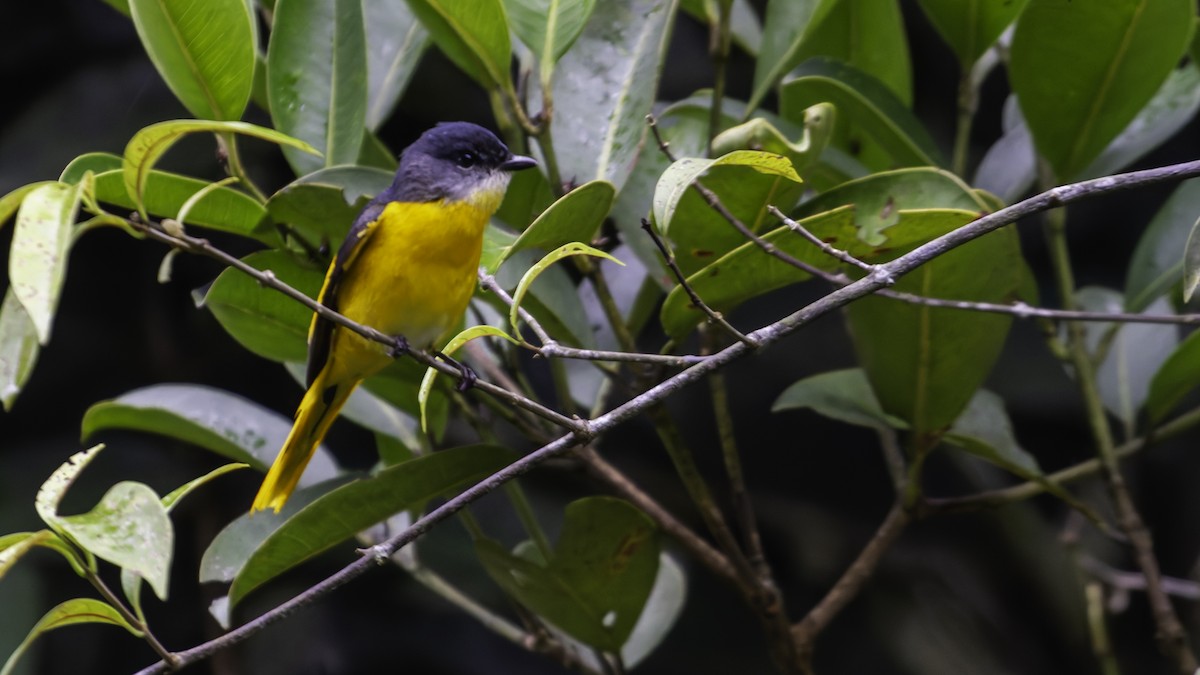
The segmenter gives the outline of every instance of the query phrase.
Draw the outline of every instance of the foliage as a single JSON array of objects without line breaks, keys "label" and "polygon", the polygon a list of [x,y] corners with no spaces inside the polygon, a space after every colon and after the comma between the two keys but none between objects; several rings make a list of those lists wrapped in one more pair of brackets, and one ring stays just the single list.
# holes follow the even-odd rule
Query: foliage
[{"label": "foliage", "polygon": [[[538,172],[517,176],[485,236],[481,286],[461,332],[446,347],[487,375],[477,394],[459,395],[428,354],[396,362],[354,394],[343,417],[373,433],[382,463],[369,474],[347,470],[323,447],[283,512],[234,518],[202,555],[200,580],[228,586],[213,614],[228,627],[249,595],[326,550],[347,551],[353,538],[515,644],[586,672],[622,672],[651,656],[685,608],[691,570],[682,555],[733,586],[762,625],[777,665],[783,672],[809,672],[813,642],[833,614],[786,608],[762,545],[741,468],[734,407],[720,367],[846,303],[838,293],[870,283],[881,292],[848,304],[843,316],[857,367],[811,374],[779,394],[774,411],[804,410],[878,434],[896,490],[893,515],[826,597],[854,596],[907,521],[994,503],[987,493],[940,501],[926,495],[924,467],[932,455],[987,463],[1028,487],[1010,502],[1043,491],[1109,533],[1138,519],[1115,484],[1116,520],[1099,496],[1073,493],[1020,443],[1001,396],[984,388],[1018,318],[1028,317],[1039,293],[1014,227],[931,249],[1041,187],[1121,171],[1191,121],[1200,103],[1192,0],[919,1],[961,72],[957,141],[949,162],[913,106],[915,73],[899,0],[768,0],[759,12],[745,0],[109,0],[130,18],[150,62],[193,119],[160,120],[133,134],[121,155],[90,151],[69,162],[58,179],[29,183],[0,198],[0,224],[14,219],[7,291],[0,309],[0,393],[8,411],[32,380],[40,354],[54,339],[71,252],[105,229],[234,263],[196,293],[197,303],[245,350],[299,373],[323,268],[367,198],[388,186],[395,159],[381,132],[431,46],[483,91],[505,142],[540,159]],[[60,555],[101,597],[64,600],[34,625],[1,672],[11,673],[36,636],[65,625],[90,622],[121,626],[173,662],[141,610],[141,579],[165,602],[175,551],[171,511],[179,498],[235,466],[265,470],[291,427],[287,417],[232,393],[198,385],[146,382],[143,387],[92,406],[81,419],[84,438],[129,429],[192,445],[235,461],[162,497],[140,481],[118,481],[86,514],[59,516],[59,502],[101,446],[70,457],[33,500],[46,529],[0,536],[0,578],[38,548]],[[1200,419],[1194,412],[1175,414],[1200,382],[1198,341],[1145,321],[1176,322],[1200,282],[1200,199],[1196,180],[1181,185],[1144,230],[1123,289],[1074,287],[1060,211],[1045,224],[1062,311],[1036,315],[1065,325],[1046,331],[1046,349],[1076,378],[1099,461],[1111,479],[1119,472],[1113,430],[1140,448],[1164,427],[1179,434]],[[604,435],[628,410],[650,420],[713,541],[690,531],[691,514],[674,514],[600,457]],[[665,399],[700,378],[712,389],[715,421],[727,473],[722,491],[712,491]],[[435,569],[437,539],[413,541],[453,512],[471,535],[470,556],[518,611],[486,605],[447,583]],[[697,21],[709,31],[714,86],[678,100],[658,100],[674,28],[679,21]],[[572,494],[568,504],[534,509],[516,477],[550,456],[566,456],[598,477],[597,494]],[[998,66],[1012,88],[1003,130],[969,177],[966,161],[981,83]],[[163,157],[188,136],[214,145],[226,178],[209,180],[160,168]],[[467,505],[500,486],[525,535],[514,545],[479,524]],[[257,182],[241,151],[249,138],[277,145],[294,176],[278,186]],[[733,99],[727,68],[735,49],[754,63],[744,102]],[[752,326],[738,308],[779,299],[774,321]],[[123,599],[100,580],[100,560],[121,569]],[[198,234],[253,252],[233,261]],[[899,279],[887,278],[887,262],[922,262]],[[1173,634],[1159,603],[1159,634]],[[552,545],[546,523],[562,523]],[[1167,656],[1187,665],[1186,647]]]}]

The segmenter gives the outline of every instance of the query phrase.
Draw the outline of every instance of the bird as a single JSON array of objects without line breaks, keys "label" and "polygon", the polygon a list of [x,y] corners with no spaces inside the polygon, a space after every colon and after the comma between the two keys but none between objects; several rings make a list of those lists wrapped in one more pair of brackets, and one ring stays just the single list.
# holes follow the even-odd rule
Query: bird
[{"label": "bird", "polygon": [[[399,352],[410,346],[428,347],[459,322],[474,291],[486,224],[500,205],[513,172],[536,166],[535,159],[515,154],[489,130],[469,122],[447,122],[428,129],[401,153],[393,183],[363,207],[331,262],[317,301],[354,321],[396,337]],[[390,364],[397,352],[314,313],[308,336],[307,390],[296,412],[293,427],[263,481],[250,509],[252,513],[270,508],[278,513],[294,490],[303,471],[350,394],[366,378]],[[472,381],[467,367],[458,363],[465,383]]]}]

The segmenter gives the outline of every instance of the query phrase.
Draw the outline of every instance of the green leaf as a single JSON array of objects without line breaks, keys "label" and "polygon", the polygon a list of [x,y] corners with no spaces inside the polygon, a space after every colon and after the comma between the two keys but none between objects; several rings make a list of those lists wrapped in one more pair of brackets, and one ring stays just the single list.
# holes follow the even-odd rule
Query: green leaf
[{"label": "green leaf", "polygon": [[[737,151],[716,159],[683,158],[672,164],[661,176],[655,189],[652,210],[653,221],[660,231],[674,242],[677,263],[684,274],[689,274],[745,242],[743,235],[710,206],[696,190],[690,189],[692,182],[699,179],[704,186],[718,196],[726,208],[753,232],[761,232],[770,217],[767,206],[777,205],[786,210],[795,203],[801,191],[800,179],[787,157],[756,151]],[[685,226],[673,226],[677,221]]]},{"label": "green leaf", "polygon": [[[1107,349],[1096,371],[1096,382],[1104,406],[1132,432],[1136,423],[1138,413],[1146,399],[1152,378],[1180,342],[1176,326],[1157,324],[1086,322],[1084,326],[1086,341],[1089,350],[1094,356],[1103,341],[1107,341]],[[1117,292],[1107,288],[1085,287],[1077,292],[1077,304],[1081,310],[1097,312],[1118,313],[1123,310],[1123,297]],[[1169,302],[1163,297],[1146,306],[1145,314],[1168,314],[1172,311]]]},{"label": "green leaf", "polygon": [[297,179],[271,196],[266,207],[271,219],[260,226],[259,237],[265,237],[274,223],[286,224],[293,235],[301,237],[311,246],[316,247],[329,242],[335,246],[342,241],[361,210],[372,197],[386,189],[393,180],[393,173],[376,168],[339,166],[320,170]]},{"label": "green leaf", "polygon": [[240,118],[249,100],[253,81],[256,46],[255,25],[248,3],[243,0],[131,0],[129,6],[134,26],[152,62],[171,90],[189,111],[198,118],[217,120],[235,120]]},{"label": "green leaf", "polygon": [[86,576],[85,563],[73,547],[62,540],[55,532],[48,530],[41,530],[37,532],[21,532],[0,536],[0,579],[2,579],[18,560],[35,547],[42,547],[56,552],[66,559],[76,573],[80,576]]},{"label": "green leaf", "polygon": [[[291,429],[291,420],[244,398],[216,389],[199,385],[162,384],[131,391],[117,398],[93,404],[83,416],[81,436],[85,439],[100,431],[115,429],[134,430],[159,434],[199,446],[238,462],[243,462],[261,471],[270,466]],[[338,472],[328,453],[319,447],[300,482],[302,486],[325,480]]]},{"label": "green leaf", "polygon": [[[925,242],[977,218],[984,206],[967,186],[948,172],[925,167],[882,173],[845,183],[804,203],[791,216],[824,241],[861,259],[874,260],[888,253]],[[764,253],[754,242],[746,242],[687,277],[690,284],[710,308],[724,312],[753,297],[809,278],[809,274]],[[682,337],[705,318],[680,287],[669,294],[660,315],[664,329],[671,337]],[[817,267],[830,270],[838,268],[840,263],[783,226],[762,236],[780,250]],[[687,252],[677,249],[677,256]]]},{"label": "green leaf", "polygon": [[18,647],[9,657],[0,671],[0,675],[11,675],[16,667],[18,660],[38,636],[55,629],[71,625],[86,623],[104,623],[124,628],[136,637],[142,637],[142,633],[131,626],[120,614],[117,610],[107,603],[97,600],[85,598],[75,598],[61,603],[50,610],[42,617]]},{"label": "green leaf", "polygon": [[950,46],[958,58],[962,72],[969,71],[974,64],[995,42],[1009,25],[1013,23],[1024,8],[1028,0],[1010,0],[1003,2],[992,0],[917,0],[940,35]]},{"label": "green leaf", "polygon": [[1148,102],[1185,52],[1196,7],[1192,0],[1137,0],[1081,3],[1068,0],[1031,0],[1019,20],[1013,37],[1009,69],[1011,85],[1017,95],[1040,155],[1050,163],[1059,180],[1070,180],[1087,167]]},{"label": "green leaf", "polygon": [[614,186],[606,181],[596,180],[577,187],[550,205],[517,239],[500,258],[500,263],[514,253],[529,248],[549,250],[570,242],[590,242],[593,238],[611,209],[616,194]]},{"label": "green leaf", "polygon": [[164,496],[161,501],[165,510],[169,513],[179,501],[195,490],[218,477],[235,470],[249,468],[249,464],[239,462],[224,465],[204,475],[187,482]]},{"label": "green leaf", "polygon": [[[884,410],[908,423],[919,440],[950,425],[965,408],[990,371],[1003,346],[1012,318],[1008,316],[916,305],[871,295],[848,306],[846,313],[857,355]],[[1020,283],[1021,258],[1016,232],[1010,228],[992,233],[952,250],[902,277],[894,286],[895,290],[929,297],[1001,303],[1013,302]]]},{"label": "green leaf", "polygon": [[429,32],[433,42],[451,61],[485,89],[490,91],[512,89],[509,73],[512,57],[508,20],[502,0],[408,0],[410,8]]},{"label": "green leaf", "polygon": [[67,268],[67,259],[83,188],[62,183],[51,183],[36,188],[26,195],[18,211],[9,260],[10,289],[26,312],[36,331],[40,344],[48,343],[57,306]]},{"label": "green leaf", "polygon": [[821,57],[841,62],[879,82],[907,109],[912,103],[912,74],[904,23],[898,0],[836,0],[819,22],[806,34],[793,63],[803,63],[812,57]]},{"label": "green leaf", "polygon": [[[257,238],[265,243],[274,243],[269,239],[259,236],[254,231],[266,213],[262,205],[245,193],[229,187],[219,187],[209,191],[189,211],[188,224]],[[89,153],[78,157],[65,167],[60,180],[66,183],[78,183],[89,169],[95,173],[94,195],[97,200],[126,209],[135,209],[136,205],[126,189],[121,157],[107,153]],[[148,213],[161,217],[175,217],[186,202],[211,184],[199,179],[152,169],[146,179],[144,206]]]},{"label": "green leaf", "polygon": [[124,480],[109,489],[97,506],[87,513],[74,516],[57,516],[53,528],[64,533],[86,550],[100,558],[132,571],[145,578],[160,599],[166,600],[173,545],[173,526],[156,492],[144,484]]},{"label": "green leaf", "polygon": [[1173,70],[1149,102],[1140,109],[1132,121],[1113,139],[1099,156],[1080,174],[1080,178],[1099,177],[1116,173],[1132,164],[1173,137],[1194,118],[1200,107],[1200,65],[1193,64]]},{"label": "green leaf", "polygon": [[11,285],[5,292],[3,303],[0,307],[0,399],[6,411],[11,411],[17,397],[28,380],[36,363],[40,348],[36,327],[26,311],[14,294]]},{"label": "green leaf", "polygon": [[659,555],[659,542],[653,523],[645,514],[626,502],[612,497],[589,497],[572,502],[565,510],[562,533],[548,562],[536,561],[510,553],[494,540],[482,539],[476,540],[476,551],[490,576],[511,596],[543,619],[581,642],[606,651],[618,651],[628,640],[649,596],[657,574]]},{"label": "green leaf", "polygon": [[1126,311],[1141,312],[1154,300],[1165,294],[1181,280],[1183,275],[1183,261],[1180,252],[1184,251],[1195,222],[1196,214],[1200,213],[1200,178],[1181,182],[1155,215],[1144,231],[1131,257],[1126,277],[1124,306]]},{"label": "green leaf", "polygon": [[1161,423],[1183,398],[1194,390],[1200,383],[1200,332],[1193,332],[1174,350],[1153,375],[1144,403],[1145,409],[1151,423],[1155,425]]},{"label": "green leaf", "polygon": [[618,191],[622,189],[633,168],[647,131],[645,117],[651,111],[674,21],[678,0],[606,0],[599,3],[576,43],[559,61],[553,89],[555,112],[552,123],[552,131],[562,179],[578,183],[599,179],[610,181]]},{"label": "green leaf", "polygon": [[[213,282],[203,297],[203,303],[227,332],[242,346],[261,357],[281,362],[304,362],[307,357],[307,338],[313,315],[312,309],[273,289],[265,286],[239,270],[227,268]],[[321,270],[284,251],[268,250],[249,255],[243,261],[256,269],[268,270],[279,280],[314,298],[319,292],[324,276]]]},{"label": "green leaf", "polygon": [[186,135],[203,132],[222,133],[238,133],[315,154],[320,153],[307,143],[274,130],[247,123],[231,121],[224,122],[197,120],[174,120],[154,124],[144,128],[134,135],[126,146],[123,161],[124,182],[127,194],[131,196],[141,211],[145,210],[144,197],[148,180],[154,165],[171,146]]},{"label": "green leaf", "polygon": [[926,130],[895,94],[871,75],[846,64],[824,58],[812,58],[792,73],[796,76],[783,84],[780,95],[780,109],[783,117],[797,123],[803,122],[803,110],[822,102],[832,103],[837,108],[839,129],[851,129],[853,134],[860,132],[879,146],[891,161],[887,165],[879,167],[942,165],[940,153]]},{"label": "green leaf", "polygon": [[509,321],[514,333],[519,333],[519,310],[522,302],[531,285],[545,270],[558,261],[570,256],[585,255],[607,259],[622,265],[623,263],[607,253],[578,242],[572,242],[564,245],[550,252],[524,273],[513,294],[513,301],[509,314]]},{"label": "green leaf", "polygon": [[[498,328],[488,325],[479,325],[466,329],[455,336],[440,350],[442,354],[452,356],[461,346],[474,339],[487,336],[503,338],[516,345],[520,345],[522,343]],[[427,368],[421,382],[418,395],[418,404],[420,408],[420,415],[421,427],[423,431],[427,430],[426,415],[426,403],[429,398],[432,387],[438,371],[433,368]]]},{"label": "green leaf", "polygon": [[429,34],[417,20],[404,0],[363,0],[363,11],[366,33],[366,50],[368,81],[366,123],[367,129],[376,130],[388,119],[412,77],[422,56],[429,44]]},{"label": "green leaf", "polygon": [[231,582],[257,548],[294,515],[320,497],[357,479],[354,474],[344,474],[338,477],[297,490],[288,500],[280,512],[268,511],[256,513],[252,516],[245,514],[227,524],[214,538],[202,556],[199,568],[199,582],[204,583],[215,582],[227,584]]},{"label": "green leaf", "polygon": [[756,64],[753,83],[753,92],[744,111],[746,117],[753,113],[785,74],[802,61],[805,55],[801,50],[806,38],[812,34],[839,0],[770,0],[765,11],[762,45]]},{"label": "green leaf", "polygon": [[58,506],[66,492],[80,473],[104,447],[102,444],[74,454],[56,470],[50,476],[40,487],[35,499],[35,509],[42,520],[57,532],[56,523]]},{"label": "green leaf", "polygon": [[[551,266],[544,269],[536,281],[529,287],[522,304],[542,325],[545,330],[556,339],[570,345],[590,348],[595,347],[594,332],[581,301],[576,283],[561,266]],[[502,287],[514,292],[521,279],[538,260],[534,250],[528,249],[512,256],[496,273],[496,281]],[[493,294],[481,294],[476,297],[493,306],[504,317],[511,308],[502,302]]]},{"label": "green leaf", "polygon": [[712,143],[713,153],[719,156],[739,150],[755,149],[784,156],[790,161],[797,173],[803,175],[804,170],[817,162],[832,138],[837,110],[830,104],[818,104],[807,109],[804,114],[803,134],[795,141],[789,139],[768,118],[756,117],[747,122],[724,130],[714,138]]},{"label": "green leaf", "polygon": [[[748,0],[731,0],[730,29],[732,42],[752,57],[758,57],[763,47],[763,28],[755,9]],[[681,0],[679,8],[710,28],[719,22],[720,12],[714,0]]]},{"label": "green leaf", "polygon": [[878,429],[894,428],[903,429],[908,427],[904,421],[886,413],[880,405],[863,370],[858,368],[827,372],[805,378],[789,386],[772,404],[772,412],[795,409],[808,408],[821,415],[850,424]]},{"label": "green leaf", "polygon": [[[501,205],[495,214],[496,218],[518,231],[526,229],[533,221],[539,215],[555,201],[555,196],[544,174],[539,171],[518,171],[513,174]],[[485,265],[490,271],[494,272],[499,263]],[[495,228],[488,228],[488,234],[494,233]],[[494,261],[496,257],[489,258],[485,255],[485,259]]]},{"label": "green leaf", "polygon": [[25,197],[34,190],[46,185],[54,184],[56,181],[38,181],[17,188],[4,195],[0,200],[0,226],[3,226],[18,210]]},{"label": "green leaf", "polygon": [[432,498],[460,491],[505,466],[515,458],[513,452],[500,446],[474,445],[452,448],[383,469],[371,477],[344,485],[322,496],[298,512],[265,539],[237,572],[230,590],[230,603],[235,606],[250,591],[287,570],[351,537],[374,524],[400,511],[420,508]]},{"label": "green leaf", "polygon": [[673,627],[682,612],[687,594],[687,581],[683,568],[668,554],[660,553],[657,573],[649,596],[630,635],[623,645],[620,653],[625,667],[632,668],[653,652]]},{"label": "green leaf", "polygon": [[556,63],[577,39],[595,8],[596,0],[505,0],[504,4],[514,32],[539,60],[539,73],[543,88],[549,86]]},{"label": "green leaf", "polygon": [[1023,479],[1039,484],[1049,493],[1059,498],[1082,513],[1095,523],[1103,526],[1103,521],[1091,507],[1075,498],[1072,494],[1056,483],[1047,479],[1034,457],[1020,446],[1015,437],[1002,399],[991,391],[979,390],[944,437],[946,442],[1007,471]]},{"label": "green leaf", "polygon": [[325,161],[284,147],[285,156],[297,174],[307,174],[322,167],[356,163],[364,134],[368,93],[366,43],[361,0],[278,0],[275,11],[273,30],[267,53],[267,85],[272,119],[278,131],[306,141],[323,152]]}]

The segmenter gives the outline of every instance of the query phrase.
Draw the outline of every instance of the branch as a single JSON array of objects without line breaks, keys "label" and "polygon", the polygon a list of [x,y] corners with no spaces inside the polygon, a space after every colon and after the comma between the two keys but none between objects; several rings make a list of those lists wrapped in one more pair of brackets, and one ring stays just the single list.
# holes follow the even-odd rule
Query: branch
[{"label": "branch", "polygon": [[[575,430],[523,457],[425,515],[405,530],[375,548],[376,556],[360,558],[292,599],[222,636],[176,655],[184,666],[240,642],[321,598],[335,589],[366,572],[379,560],[385,560],[395,551],[421,536],[436,524],[507,482],[527,472],[542,462],[565,453],[574,447],[629,420],[714,371],[755,352],[743,343],[738,342],[694,365],[590,421],[575,420]],[[1055,188],[986,216],[923,245],[883,266],[883,274],[874,273],[836,290],[783,318],[752,333],[751,337],[766,346],[785,338],[810,322],[885,286],[890,275],[901,275],[956,247],[1031,214],[1091,196],[1172,180],[1179,180],[1200,174],[1199,160],[1191,162],[1096,179]],[[166,672],[167,666],[161,662],[141,671],[146,674]],[[903,510],[891,519],[907,519]],[[258,275],[251,267],[249,273]]]}]

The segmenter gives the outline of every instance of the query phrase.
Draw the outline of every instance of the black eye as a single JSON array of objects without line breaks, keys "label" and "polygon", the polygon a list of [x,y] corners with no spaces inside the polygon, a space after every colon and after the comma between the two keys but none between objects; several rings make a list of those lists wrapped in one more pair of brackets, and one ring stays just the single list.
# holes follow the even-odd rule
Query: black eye
[{"label": "black eye", "polygon": [[465,168],[470,168],[474,166],[478,163],[478,158],[473,152],[465,151],[458,154],[455,159],[456,164],[460,167]]}]

